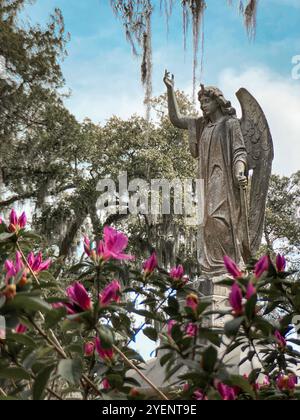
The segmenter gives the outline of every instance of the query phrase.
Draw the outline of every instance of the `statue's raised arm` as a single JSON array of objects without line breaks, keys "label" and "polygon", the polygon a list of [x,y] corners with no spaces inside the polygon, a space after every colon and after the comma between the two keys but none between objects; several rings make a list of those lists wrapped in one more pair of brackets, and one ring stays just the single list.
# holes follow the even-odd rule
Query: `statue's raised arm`
[{"label": "statue's raised arm", "polygon": [[174,75],[170,76],[170,74],[167,70],[165,72],[164,79],[163,79],[165,84],[167,88],[168,98],[168,104],[169,116],[172,123],[172,124],[178,128],[183,129],[188,129],[188,126],[187,119],[182,116],[181,116],[176,97],[174,87]]}]

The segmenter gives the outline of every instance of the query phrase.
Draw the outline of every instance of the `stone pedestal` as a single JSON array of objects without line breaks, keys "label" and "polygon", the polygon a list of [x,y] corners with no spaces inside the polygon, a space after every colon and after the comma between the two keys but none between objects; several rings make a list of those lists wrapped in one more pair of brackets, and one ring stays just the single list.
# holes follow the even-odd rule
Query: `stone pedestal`
[{"label": "stone pedestal", "polygon": [[[201,300],[211,303],[211,310],[214,311],[220,310],[223,311],[228,310],[229,304],[229,298],[230,290],[228,287],[217,284],[224,279],[228,278],[228,274],[215,277],[201,277],[197,280],[195,285],[201,297]],[[223,328],[226,321],[227,321],[226,317],[221,318],[216,315],[212,315],[206,326],[212,328]]]}]

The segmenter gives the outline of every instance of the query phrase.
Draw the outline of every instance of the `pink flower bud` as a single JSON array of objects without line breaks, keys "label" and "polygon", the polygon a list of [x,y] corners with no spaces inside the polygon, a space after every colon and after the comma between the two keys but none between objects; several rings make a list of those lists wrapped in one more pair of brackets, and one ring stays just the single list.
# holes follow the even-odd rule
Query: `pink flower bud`
[{"label": "pink flower bud", "polygon": [[287,374],[289,375],[281,375],[277,378],[276,383],[277,387],[282,391],[293,391],[295,388],[298,382],[298,380],[297,376],[291,373]]},{"label": "pink flower bud", "polygon": [[95,343],[91,342],[89,342],[85,344],[84,349],[84,354],[86,357],[90,357],[93,356],[95,349]]},{"label": "pink flower bud", "polygon": [[186,334],[190,336],[191,337],[196,337],[198,333],[198,328],[196,324],[190,323],[189,323],[186,329]]},{"label": "pink flower bud", "polygon": [[237,279],[242,277],[242,273],[238,266],[237,265],[230,257],[226,256],[224,258],[224,263],[227,270],[230,275],[234,277],[233,278]]},{"label": "pink flower bud", "polygon": [[17,334],[23,334],[27,332],[27,327],[25,325],[21,324],[19,324],[16,328],[15,330]]},{"label": "pink flower bud", "polygon": [[286,268],[286,261],[285,257],[280,255],[279,253],[276,258],[276,263],[277,271],[280,273],[284,272]]},{"label": "pink flower bud", "polygon": [[279,347],[279,348],[283,349],[286,348],[287,344],[287,341],[286,340],[281,334],[278,330],[276,330],[274,335],[276,340]]},{"label": "pink flower bud", "polygon": [[268,271],[269,267],[269,257],[267,256],[263,256],[258,262],[255,266],[255,270],[254,273],[256,278],[260,278],[263,274],[264,272]]},{"label": "pink flower bud", "polygon": [[171,269],[170,273],[170,277],[174,279],[175,280],[179,280],[183,277],[184,273],[184,269],[182,265],[177,266],[179,267],[175,267]]},{"label": "pink flower bud", "polygon": [[149,275],[153,273],[153,272],[158,266],[158,264],[156,252],[153,252],[149,259],[148,259],[143,263],[143,267],[145,275]]},{"label": "pink flower bud", "polygon": [[197,295],[193,293],[192,293],[188,295],[186,299],[186,307],[188,307],[192,309],[193,311],[197,311],[199,303],[199,299]]},{"label": "pink flower bud", "polygon": [[242,302],[243,298],[242,292],[238,284],[236,283],[234,283],[232,287],[231,292],[229,297],[229,301],[232,308],[235,316],[240,316],[243,312],[243,306]]}]

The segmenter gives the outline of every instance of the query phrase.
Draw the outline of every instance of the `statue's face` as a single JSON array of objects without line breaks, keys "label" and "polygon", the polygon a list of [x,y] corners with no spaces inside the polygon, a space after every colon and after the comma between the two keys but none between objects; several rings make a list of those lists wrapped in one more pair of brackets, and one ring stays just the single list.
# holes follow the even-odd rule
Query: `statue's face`
[{"label": "statue's face", "polygon": [[208,96],[201,96],[200,99],[201,108],[205,117],[208,117],[216,112],[219,107],[219,105],[216,100]]}]

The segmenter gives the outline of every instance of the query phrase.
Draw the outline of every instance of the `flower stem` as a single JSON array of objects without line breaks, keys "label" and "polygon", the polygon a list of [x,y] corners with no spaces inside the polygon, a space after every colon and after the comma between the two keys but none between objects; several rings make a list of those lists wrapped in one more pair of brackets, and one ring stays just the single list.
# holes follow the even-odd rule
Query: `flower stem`
[{"label": "flower stem", "polygon": [[154,384],[127,358],[125,354],[114,345],[113,344],[113,348],[128,365],[130,367],[135,370],[140,377],[164,400],[169,400],[169,398]]}]

